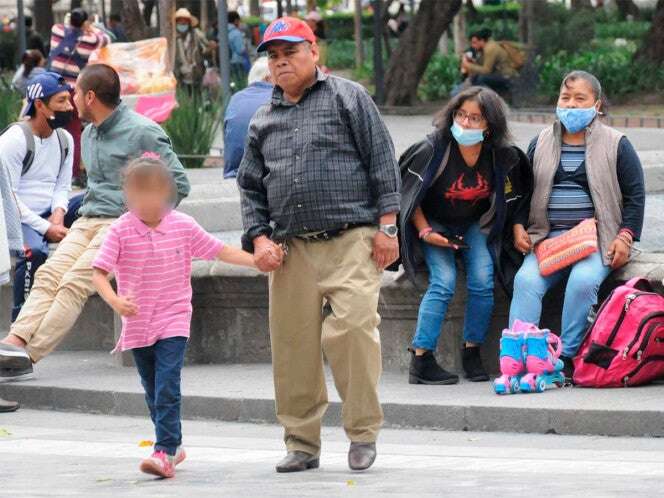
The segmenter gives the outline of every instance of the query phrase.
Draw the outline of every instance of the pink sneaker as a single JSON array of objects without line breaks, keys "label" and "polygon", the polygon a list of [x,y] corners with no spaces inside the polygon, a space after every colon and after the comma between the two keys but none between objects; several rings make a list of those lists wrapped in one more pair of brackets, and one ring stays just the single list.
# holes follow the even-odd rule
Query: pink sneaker
[{"label": "pink sneaker", "polygon": [[[156,451],[148,458],[143,460],[140,465],[140,470],[145,473],[165,478],[170,478],[175,476],[175,467],[176,457],[167,455],[164,451]],[[184,460],[184,456],[183,456],[180,461]]]}]

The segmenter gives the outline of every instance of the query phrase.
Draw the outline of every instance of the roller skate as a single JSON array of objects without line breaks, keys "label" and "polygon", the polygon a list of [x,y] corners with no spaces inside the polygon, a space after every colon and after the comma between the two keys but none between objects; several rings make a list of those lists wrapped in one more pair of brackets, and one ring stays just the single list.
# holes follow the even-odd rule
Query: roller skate
[{"label": "roller skate", "polygon": [[551,386],[561,387],[566,382],[562,371],[564,366],[563,361],[559,359],[562,349],[560,338],[546,329],[540,330],[535,329],[527,332],[525,340],[526,344],[526,366],[527,374],[522,377],[520,383],[520,390],[525,393],[536,392],[542,392]]},{"label": "roller skate", "polygon": [[513,325],[512,329],[504,329],[500,342],[500,368],[502,375],[494,380],[494,391],[499,395],[519,393],[521,378],[526,372],[524,351],[525,343],[525,339],[527,331],[536,328],[532,325],[517,320]]}]

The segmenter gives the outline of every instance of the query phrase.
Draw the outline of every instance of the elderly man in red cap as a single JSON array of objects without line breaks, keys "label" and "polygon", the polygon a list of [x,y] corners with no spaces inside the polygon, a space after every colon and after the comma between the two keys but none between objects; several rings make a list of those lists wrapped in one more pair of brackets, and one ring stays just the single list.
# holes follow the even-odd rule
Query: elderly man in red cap
[{"label": "elderly man in red cap", "polygon": [[351,442],[347,460],[352,470],[367,470],[377,457],[375,441],[384,418],[376,391],[381,371],[378,302],[382,270],[398,258],[396,218],[400,203],[400,178],[392,141],[372,99],[361,85],[324,73],[318,69],[319,51],[313,32],[304,21],[287,17],[272,22],[257,50],[266,51],[275,87],[271,102],[259,109],[250,124],[246,151],[239,168],[238,181],[241,190],[245,248],[254,251],[255,262],[262,271],[270,272],[270,326],[277,418],[285,429],[286,457],[277,465],[276,472],[294,472],[319,467],[321,421],[328,404],[322,354],[328,360],[342,403],[343,426]]}]

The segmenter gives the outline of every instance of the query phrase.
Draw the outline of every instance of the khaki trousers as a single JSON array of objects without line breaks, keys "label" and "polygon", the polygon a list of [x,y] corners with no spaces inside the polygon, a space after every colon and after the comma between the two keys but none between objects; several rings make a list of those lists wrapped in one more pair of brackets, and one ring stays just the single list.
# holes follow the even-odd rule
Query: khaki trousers
[{"label": "khaki trousers", "polygon": [[73,327],[87,300],[95,291],[92,282],[92,262],[103,240],[104,235],[114,219],[104,218],[88,218],[82,217],[73,224],[67,236],[60,243],[56,251],[37,271],[32,289],[18,317],[10,329],[10,333],[24,340],[27,344],[26,349],[33,362],[37,362],[53,351]]},{"label": "khaki trousers", "polygon": [[[381,372],[381,350],[378,329],[380,318],[377,312],[381,275],[371,258],[375,228],[359,227],[328,241],[306,242],[296,238],[289,241],[288,254],[281,268],[270,275],[270,328],[277,418],[285,429],[285,441],[288,451],[303,451],[317,456],[320,452],[321,421],[328,404],[323,365],[323,352],[331,368],[336,386],[343,403],[342,415],[345,432],[352,442],[374,442],[383,421],[383,414],[378,398],[377,387]],[[324,303],[330,304],[331,313],[323,315]]]}]

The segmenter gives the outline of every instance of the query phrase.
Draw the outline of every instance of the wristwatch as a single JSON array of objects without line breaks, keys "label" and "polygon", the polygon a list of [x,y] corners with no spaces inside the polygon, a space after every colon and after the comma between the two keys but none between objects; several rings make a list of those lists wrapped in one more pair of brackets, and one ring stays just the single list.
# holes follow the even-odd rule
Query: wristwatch
[{"label": "wristwatch", "polygon": [[380,232],[384,233],[386,235],[391,238],[397,238],[398,232],[398,228],[396,224],[381,224],[379,228]]}]

